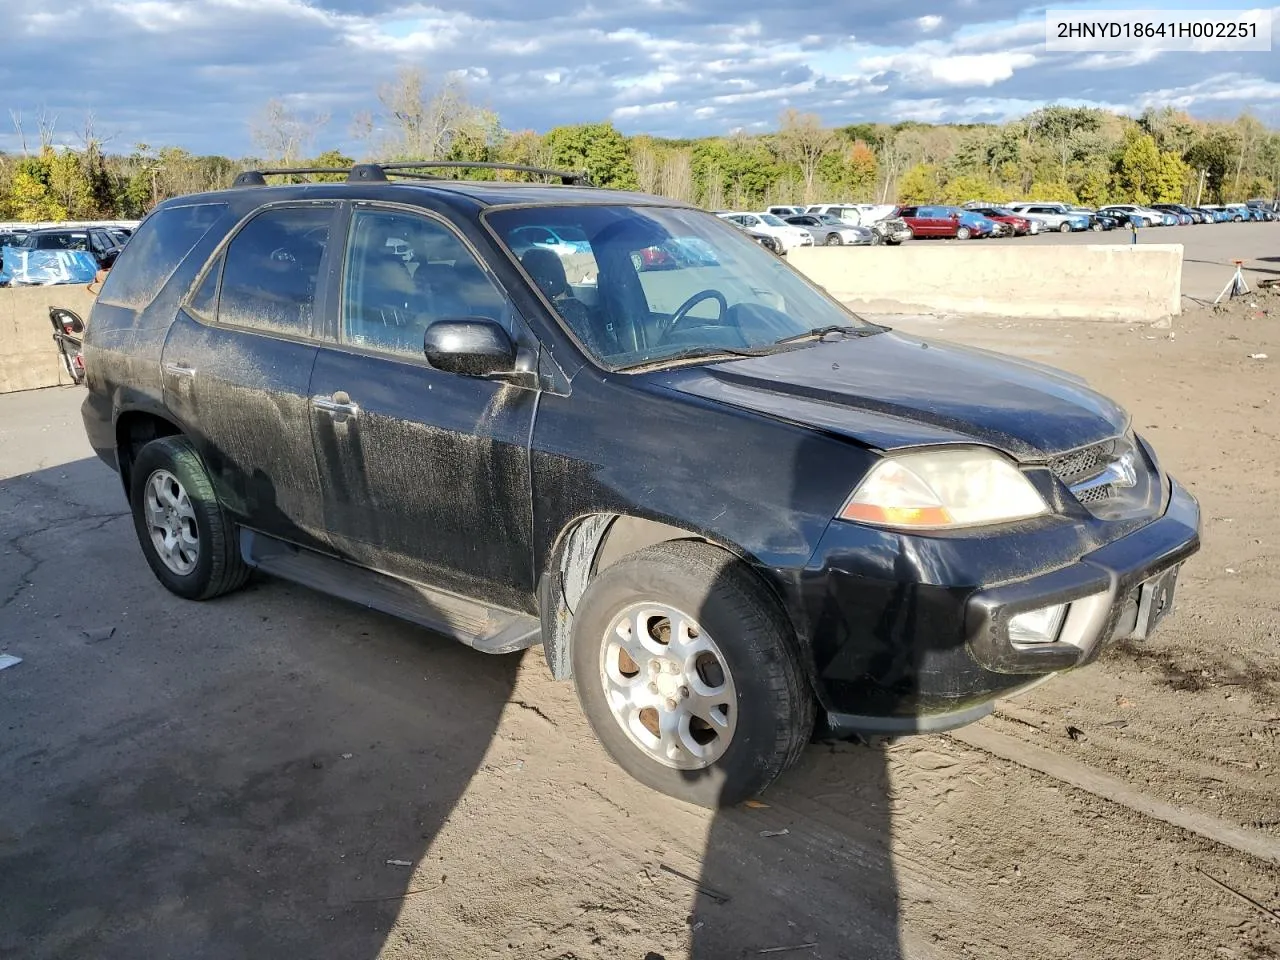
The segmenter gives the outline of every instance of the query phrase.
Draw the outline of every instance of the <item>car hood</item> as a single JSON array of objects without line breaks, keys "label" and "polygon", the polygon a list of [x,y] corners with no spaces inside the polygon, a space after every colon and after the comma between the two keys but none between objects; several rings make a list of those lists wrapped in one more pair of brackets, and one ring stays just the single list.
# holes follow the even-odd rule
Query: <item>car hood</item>
[{"label": "car hood", "polygon": [[777,354],[665,371],[659,377],[666,388],[840,434],[876,449],[889,450],[912,446],[976,442],[997,447],[1022,460],[1038,460],[1124,433],[1130,419],[1121,407],[1087,387],[1084,380],[1048,366],[979,349],[912,338],[890,331],[864,337],[817,343]]}]

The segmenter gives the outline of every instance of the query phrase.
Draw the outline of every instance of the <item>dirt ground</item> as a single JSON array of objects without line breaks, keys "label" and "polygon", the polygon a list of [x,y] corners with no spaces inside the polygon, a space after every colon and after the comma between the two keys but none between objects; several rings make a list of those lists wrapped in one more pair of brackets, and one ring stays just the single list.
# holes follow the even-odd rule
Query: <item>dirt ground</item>
[{"label": "dirt ground", "polygon": [[[78,419],[79,390],[66,388],[0,397],[0,651],[24,658],[0,676],[0,958],[482,957],[591,958],[1013,958],[1251,960],[1280,957],[1280,862],[1250,856],[941,734],[884,745],[818,745],[757,805],[712,815],[644,791],[610,762],[588,732],[571,686],[550,681],[540,653],[490,658],[381,616],[270,579],[209,605],[186,604],[162,591],[142,560],[115,476],[90,456]],[[1116,777],[1153,798],[1224,819],[1274,848],[1280,837],[1280,518],[1280,296],[1179,316],[1169,327],[917,318],[891,320],[902,329],[1001,349],[1072,369],[1127,405],[1164,460],[1202,501],[1204,547],[1184,571],[1176,613],[1155,637],[1015,699],[978,725]]]}]

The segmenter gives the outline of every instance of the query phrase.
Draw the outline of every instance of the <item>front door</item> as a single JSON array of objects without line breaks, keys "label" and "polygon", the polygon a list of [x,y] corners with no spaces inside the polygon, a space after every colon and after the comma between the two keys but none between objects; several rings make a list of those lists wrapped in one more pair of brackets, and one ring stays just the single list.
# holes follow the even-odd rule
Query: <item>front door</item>
[{"label": "front door", "polygon": [[326,526],[339,552],[362,565],[515,610],[533,612],[532,516],[528,445],[537,399],[536,391],[511,384],[434,370],[424,358],[423,337],[427,324],[443,317],[486,316],[504,323],[518,342],[530,342],[507,299],[458,235],[444,221],[416,212],[359,204],[350,219],[337,322],[330,342],[320,347],[310,385],[310,413],[324,493]]},{"label": "front door", "polygon": [[269,209],[253,217],[239,230],[205,276],[170,328],[161,360],[167,405],[189,428],[219,497],[239,523],[312,548],[327,549],[320,481],[309,422],[309,384],[317,351],[312,322],[324,312],[323,277],[336,204],[311,203]]}]

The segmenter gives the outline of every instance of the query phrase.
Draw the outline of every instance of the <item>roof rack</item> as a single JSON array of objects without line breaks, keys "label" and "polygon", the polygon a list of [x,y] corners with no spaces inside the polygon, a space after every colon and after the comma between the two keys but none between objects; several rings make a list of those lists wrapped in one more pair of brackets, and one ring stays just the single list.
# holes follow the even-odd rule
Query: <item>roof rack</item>
[{"label": "roof rack", "polygon": [[400,162],[355,164],[351,167],[310,167],[278,168],[244,171],[235,178],[233,187],[266,186],[266,177],[276,175],[346,174],[346,182],[388,182],[391,175],[420,180],[439,180],[451,178],[428,175],[417,171],[440,168],[503,170],[557,178],[565,185],[591,185],[586,173],[551,169],[520,164],[472,161],[408,161]]}]

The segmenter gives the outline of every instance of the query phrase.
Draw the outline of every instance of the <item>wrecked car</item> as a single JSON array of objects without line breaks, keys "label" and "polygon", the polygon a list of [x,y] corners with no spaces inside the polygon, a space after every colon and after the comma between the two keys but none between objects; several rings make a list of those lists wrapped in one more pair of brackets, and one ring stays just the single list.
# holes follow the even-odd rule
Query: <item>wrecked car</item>
[{"label": "wrecked car", "polygon": [[[84,337],[84,425],[95,452],[119,474],[143,556],[161,585],[196,602],[239,589],[255,570],[387,612],[496,656],[539,647],[553,677],[572,682],[595,736],[621,767],[647,786],[704,807],[731,804],[765,791],[815,738],[946,730],[983,718],[996,701],[1094,661],[1116,642],[1149,637],[1171,612],[1180,566],[1199,548],[1199,508],[1120,407],[1073,376],[1035,363],[906,335],[859,317],[721,217],[670,199],[592,187],[576,174],[504,165],[539,183],[443,179],[432,164],[355,165],[343,181],[268,185],[264,171],[243,173],[231,189],[165,200],[146,217],[103,283]],[[637,253],[674,244],[704,252],[655,271],[637,268]],[[530,231],[585,238],[571,253],[520,242]]]}]

